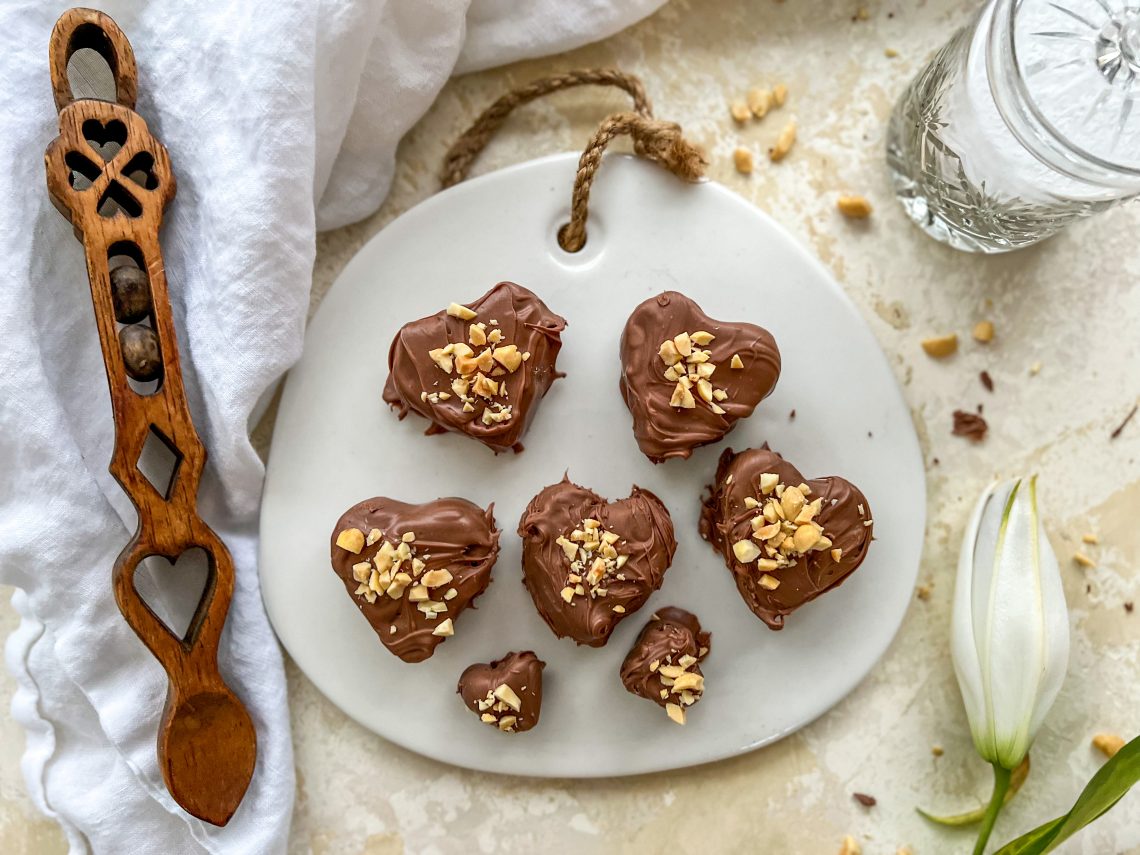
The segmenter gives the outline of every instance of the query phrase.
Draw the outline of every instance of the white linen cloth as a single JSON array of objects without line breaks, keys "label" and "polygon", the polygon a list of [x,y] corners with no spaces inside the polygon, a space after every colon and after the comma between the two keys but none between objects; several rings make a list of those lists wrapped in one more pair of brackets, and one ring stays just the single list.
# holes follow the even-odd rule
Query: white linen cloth
[{"label": "white linen cloth", "polygon": [[6,107],[0,170],[0,421],[0,581],[20,588],[12,601],[24,619],[6,645],[6,662],[19,683],[12,714],[28,731],[23,770],[34,802],[64,828],[73,852],[264,853],[284,850],[293,801],[292,753],[281,656],[261,604],[256,567],[258,506],[264,470],[247,437],[256,404],[300,355],[318,230],[349,223],[376,210],[389,189],[397,141],[426,110],[450,74],[566,49],[611,34],[655,9],[665,0],[227,0],[209,3],[135,0],[95,3],[114,17],[133,43],[140,78],[138,110],[169,151],[178,180],[178,197],[168,210],[162,240],[190,406],[210,456],[200,498],[203,514],[230,547],[238,577],[220,659],[223,672],[254,718],[259,737],[256,775],[239,811],[223,830],[198,822],[180,811],[165,791],[155,758],[155,736],[166,687],[165,674],[118,614],[110,587],[110,568],[136,525],[133,508],[106,470],[113,446],[112,420],[80,244],[46,197],[42,154],[58,132],[47,67],[47,36],[66,3],[56,0],[8,0],[0,5],[0,31],[6,34],[0,72]]}]

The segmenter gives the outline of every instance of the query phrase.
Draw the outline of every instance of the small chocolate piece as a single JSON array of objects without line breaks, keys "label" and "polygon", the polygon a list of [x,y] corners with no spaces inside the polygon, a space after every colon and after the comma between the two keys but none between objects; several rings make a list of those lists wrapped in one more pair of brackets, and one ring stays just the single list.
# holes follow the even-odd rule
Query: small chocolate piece
[{"label": "small chocolate piece", "polygon": [[670,719],[681,725],[685,723],[686,709],[701,699],[704,689],[704,679],[700,666],[712,646],[710,633],[703,631],[696,616],[680,608],[669,607],[658,610],[642,630],[622,665],[620,673],[621,680],[627,691],[652,701],[665,709]]},{"label": "small chocolate piece", "polygon": [[988,431],[988,425],[986,421],[981,415],[961,410],[954,410],[953,415],[953,422],[952,435],[968,438],[971,442],[979,443],[983,441]]},{"label": "small chocolate piece", "polygon": [[720,441],[740,419],[750,416],[757,405],[775,389],[781,366],[780,352],[771,334],[755,324],[720,322],[708,317],[692,299],[672,290],[642,302],[631,314],[622,333],[620,390],[633,419],[633,430],[640,449],[655,464],[670,458],[688,458],[694,448]]},{"label": "small chocolate piece", "polygon": [[457,690],[467,708],[475,713],[486,724],[508,733],[527,731],[533,728],[539,721],[542,699],[542,673],[546,664],[531,651],[509,653],[500,659],[487,663],[476,663],[465,669],[459,680]]},{"label": "small chocolate piece", "polygon": [[653,493],[634,486],[629,497],[612,503],[590,490],[574,484],[567,478],[544,489],[530,501],[521,518],[517,532],[523,540],[523,580],[542,618],[559,638],[570,636],[578,644],[601,648],[620,621],[638,610],[661,584],[677,548],[672,521],[664,504]]},{"label": "small chocolate piece", "polygon": [[162,364],[158,337],[154,330],[149,327],[136,324],[122,327],[119,334],[119,339],[125,370],[130,377],[138,381],[147,382],[158,379],[162,372]]},{"label": "small chocolate piece", "polygon": [[806,480],[796,468],[766,446],[735,453],[730,448],[721,455],[714,481],[705,500],[700,521],[700,534],[722,555],[747,606],[773,630],[782,629],[786,615],[840,584],[862,564],[873,536],[873,520],[868,500],[852,483],[838,476]]},{"label": "small chocolate piece", "polygon": [[397,409],[402,420],[410,409],[432,422],[427,434],[455,431],[475,438],[497,453],[511,449],[522,451],[520,439],[534,417],[539,402],[560,374],[555,368],[566,320],[552,312],[534,293],[512,282],[501,282],[469,306],[454,304],[436,314],[404,325],[393,340],[389,354],[390,372],[382,395],[385,402]]},{"label": "small chocolate piece", "polygon": [[455,633],[455,620],[488,586],[499,549],[499,533],[493,517],[493,505],[485,510],[462,498],[444,498],[417,506],[378,496],[353,506],[340,518],[332,535],[331,554],[333,567],[354,602],[386,648],[407,663],[420,662],[430,657],[438,644]]},{"label": "small chocolate piece", "polygon": [[139,268],[127,265],[121,265],[110,271],[111,294],[115,317],[120,323],[131,324],[139,322],[150,314],[152,306],[147,274]]}]

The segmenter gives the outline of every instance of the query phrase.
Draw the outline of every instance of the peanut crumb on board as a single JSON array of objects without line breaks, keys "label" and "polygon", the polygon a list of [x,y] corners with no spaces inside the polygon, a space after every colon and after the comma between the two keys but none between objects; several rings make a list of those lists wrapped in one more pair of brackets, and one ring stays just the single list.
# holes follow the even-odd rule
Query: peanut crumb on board
[{"label": "peanut crumb on board", "polygon": [[1079,551],[1075,551],[1072,557],[1073,562],[1078,565],[1087,568],[1096,568],[1096,562],[1091,558],[1085,554]]},{"label": "peanut crumb on board", "polygon": [[865,219],[871,216],[872,210],[871,204],[864,196],[858,195],[840,195],[837,201],[837,209],[846,217],[852,219]]},{"label": "peanut crumb on board", "polygon": [[978,322],[973,328],[972,333],[973,338],[978,342],[984,344],[992,341],[995,334],[995,329],[993,323],[987,320]]},{"label": "peanut crumb on board", "polygon": [[925,339],[921,342],[921,346],[928,356],[939,359],[947,357],[955,353],[958,347],[958,336],[953,333],[944,335],[931,337]]},{"label": "peanut crumb on board", "polygon": [[753,156],[750,150],[742,147],[737,147],[733,153],[733,159],[735,168],[737,172],[747,175],[753,173],[754,162]]},{"label": "peanut crumb on board", "polygon": [[778,162],[784,159],[791,150],[796,140],[797,128],[795,121],[793,120],[787,123],[781,131],[774,145],[769,150],[769,157],[771,161]]},{"label": "peanut crumb on board", "polygon": [[1125,740],[1117,734],[1099,733],[1092,738],[1092,745],[1104,754],[1106,757],[1111,758],[1123,748],[1125,744]]}]

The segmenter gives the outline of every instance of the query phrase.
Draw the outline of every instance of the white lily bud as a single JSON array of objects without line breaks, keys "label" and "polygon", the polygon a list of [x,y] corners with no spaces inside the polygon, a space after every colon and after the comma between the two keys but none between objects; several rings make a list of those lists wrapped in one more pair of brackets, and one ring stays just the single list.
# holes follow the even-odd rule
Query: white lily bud
[{"label": "white lily bud", "polygon": [[1023,760],[1043,719],[1059,692],[1067,667],[1069,651],[1069,624],[1058,564],[1038,515],[1035,478],[993,484],[979,499],[961,547],[954,602],[952,629],[952,657],[977,752],[986,760],[1012,770]]}]

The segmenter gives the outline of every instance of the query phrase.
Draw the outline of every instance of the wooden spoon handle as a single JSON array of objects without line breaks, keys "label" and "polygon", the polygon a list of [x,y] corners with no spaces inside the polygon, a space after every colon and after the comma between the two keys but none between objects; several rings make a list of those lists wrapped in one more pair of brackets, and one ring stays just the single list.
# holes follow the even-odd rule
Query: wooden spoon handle
[{"label": "wooden spoon handle", "polygon": [[[215,825],[224,825],[236,810],[253,775],[257,735],[246,709],[224,682],[217,667],[218,645],[235,584],[231,554],[197,513],[197,492],[207,453],[192,423],[183,387],[177,342],[158,236],[164,210],[177,190],[166,150],[133,108],[138,87],[133,51],[119,27],[104,13],[76,8],[61,15],[50,40],[50,66],[61,131],[45,155],[49,195],[84,244],[95,315],[106,368],[116,429],[115,447],[110,470],[138,511],[138,530],[115,564],[113,579],[116,601],[127,622],[164,667],[171,682],[158,742],[159,760],[170,795],[189,813]],[[208,558],[208,580],[185,635],[176,636],[137,593],[133,578],[141,561],[155,555],[173,561],[186,550],[201,548]],[[74,98],[67,76],[68,59],[80,48],[92,48],[106,60],[114,76],[117,102]],[[138,466],[146,442],[153,437],[165,445],[176,461],[168,484],[154,484]]]}]

